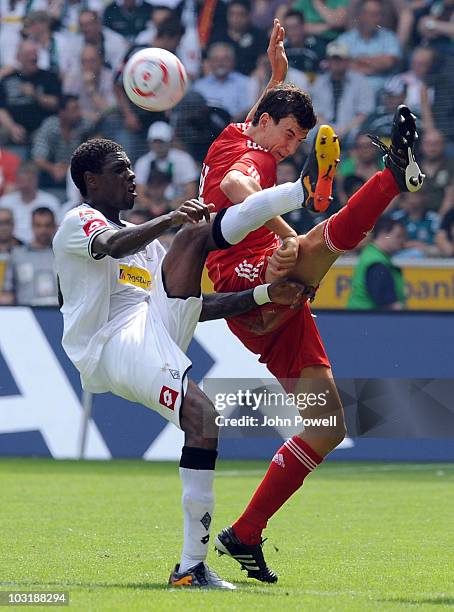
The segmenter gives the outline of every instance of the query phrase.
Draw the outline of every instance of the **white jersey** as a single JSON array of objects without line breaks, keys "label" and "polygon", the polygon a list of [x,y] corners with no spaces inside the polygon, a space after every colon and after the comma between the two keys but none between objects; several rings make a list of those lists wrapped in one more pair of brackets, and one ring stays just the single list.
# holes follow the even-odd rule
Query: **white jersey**
[{"label": "white jersey", "polygon": [[139,253],[118,259],[92,252],[93,240],[105,231],[121,229],[102,214],[85,203],[67,212],[54,238],[53,245],[56,262],[56,267],[63,299],[62,313],[64,318],[64,330],[62,343],[66,353],[84,378],[89,378],[96,368],[104,345],[118,331],[127,327],[142,310],[147,309],[153,287],[153,279],[166,251],[156,239]]}]

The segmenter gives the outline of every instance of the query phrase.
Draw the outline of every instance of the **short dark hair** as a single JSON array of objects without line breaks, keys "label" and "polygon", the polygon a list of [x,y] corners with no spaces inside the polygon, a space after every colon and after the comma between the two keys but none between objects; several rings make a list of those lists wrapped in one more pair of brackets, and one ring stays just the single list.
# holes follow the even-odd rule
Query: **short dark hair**
[{"label": "short dark hair", "polygon": [[61,110],[65,110],[67,106],[70,102],[77,101],[79,101],[79,97],[77,95],[71,94],[64,94],[59,97],[58,106],[59,111]]},{"label": "short dark hair", "polygon": [[111,140],[100,138],[95,138],[82,143],[75,151],[71,159],[70,166],[71,177],[84,198],[88,194],[84,178],[84,172],[89,171],[98,174],[102,173],[105,159],[108,154],[124,151],[123,147],[119,144]]},{"label": "short dark hair", "polygon": [[250,0],[230,0],[230,1],[227,6],[231,6],[236,4],[241,6],[246,9],[247,12],[250,13],[252,9]]},{"label": "short dark hair", "polygon": [[51,217],[52,221],[55,225],[55,216],[53,212],[50,208],[42,206],[37,208],[33,210],[32,215],[32,220],[34,220],[36,216],[43,215],[47,215]]},{"label": "short dark hair", "polygon": [[317,118],[315,114],[310,96],[299,88],[290,84],[284,84],[267,92],[260,102],[252,120],[252,125],[257,126],[261,115],[266,112],[271,116],[275,123],[288,116],[293,115],[297,121],[299,126],[304,129],[312,129],[316,124]]},{"label": "short dark hair", "polygon": [[389,217],[381,217],[377,222],[373,230],[373,238],[377,238],[380,234],[388,234],[397,226],[404,228],[405,226],[398,220],[393,219]]},{"label": "short dark hair", "polygon": [[291,8],[285,13],[284,18],[295,17],[299,19],[301,23],[305,23],[305,17],[303,12]]},{"label": "short dark hair", "polygon": [[168,37],[173,38],[177,36],[181,37],[185,34],[185,29],[176,13],[172,12],[169,16],[164,19],[157,27],[156,37]]}]

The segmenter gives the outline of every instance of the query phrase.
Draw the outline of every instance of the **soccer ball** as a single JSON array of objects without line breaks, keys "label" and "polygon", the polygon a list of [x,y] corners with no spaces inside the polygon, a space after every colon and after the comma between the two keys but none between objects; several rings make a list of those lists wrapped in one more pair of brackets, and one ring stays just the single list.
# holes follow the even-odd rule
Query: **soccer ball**
[{"label": "soccer ball", "polygon": [[185,92],[188,79],[184,65],[175,55],[166,50],[158,48],[147,48],[137,52],[130,57],[123,71],[123,86],[128,97],[136,106],[149,111],[161,111],[170,109],[181,100]]}]

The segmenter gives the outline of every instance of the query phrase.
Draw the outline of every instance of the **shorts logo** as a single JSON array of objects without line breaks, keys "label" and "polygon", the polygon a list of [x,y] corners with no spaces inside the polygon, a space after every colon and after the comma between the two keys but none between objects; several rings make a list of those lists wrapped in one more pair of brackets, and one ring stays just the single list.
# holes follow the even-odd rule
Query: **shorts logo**
[{"label": "shorts logo", "polygon": [[258,277],[261,271],[261,267],[263,266],[263,262],[259,262],[256,266],[247,262],[246,258],[235,269],[235,273],[236,271],[238,277],[242,277],[247,279],[251,282],[254,282]]},{"label": "shorts logo", "polygon": [[103,227],[107,227],[107,222],[102,219],[92,219],[83,225],[83,230],[87,237],[89,236],[99,229]]},{"label": "shorts logo", "polygon": [[170,369],[169,367],[169,371],[173,379],[178,380],[180,380],[180,373],[178,370]]},{"label": "shorts logo", "polygon": [[147,270],[142,268],[124,265],[125,264],[119,264],[119,273],[118,282],[122,284],[133,285],[146,290],[150,289],[152,280],[150,272]]},{"label": "shorts logo", "polygon": [[159,403],[170,410],[174,410],[176,401],[178,397],[179,393],[176,391],[166,386],[163,386],[160,393]]}]

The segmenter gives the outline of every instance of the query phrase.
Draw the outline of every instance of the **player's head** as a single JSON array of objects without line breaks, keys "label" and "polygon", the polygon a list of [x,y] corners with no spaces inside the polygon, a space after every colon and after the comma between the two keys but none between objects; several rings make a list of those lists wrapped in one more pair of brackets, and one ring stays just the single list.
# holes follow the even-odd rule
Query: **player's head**
[{"label": "player's head", "polygon": [[385,253],[391,255],[403,249],[404,247],[407,236],[405,227],[397,220],[386,217],[382,217],[377,222],[373,231],[373,240],[376,246]]},{"label": "player's head", "polygon": [[308,133],[316,125],[316,116],[314,112],[310,96],[294,85],[283,85],[272,89],[262,98],[252,120],[252,126],[256,128],[254,138],[258,144],[268,149],[278,163],[287,157],[293,155]]},{"label": "player's head", "polygon": [[100,138],[95,138],[82,143],[73,154],[70,168],[72,179],[84,198],[88,199],[93,205],[99,204],[119,210],[126,210],[133,207],[135,195],[135,175],[131,168],[131,163],[122,146],[113,141]]}]

